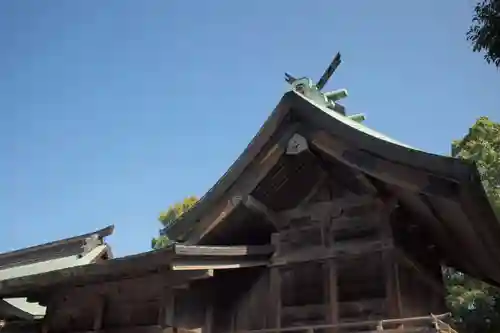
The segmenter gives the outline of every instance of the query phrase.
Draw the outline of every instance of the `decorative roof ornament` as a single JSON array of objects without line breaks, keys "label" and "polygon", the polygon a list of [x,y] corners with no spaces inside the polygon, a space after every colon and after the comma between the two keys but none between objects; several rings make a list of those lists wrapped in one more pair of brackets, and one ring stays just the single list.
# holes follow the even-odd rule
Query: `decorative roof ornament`
[{"label": "decorative roof ornament", "polygon": [[86,238],[85,238],[84,242],[82,246],[82,253],[79,255],[82,257],[90,252],[97,247],[103,243],[98,234],[93,234]]},{"label": "decorative roof ornament", "polygon": [[[346,89],[340,89],[328,92],[323,92],[321,91],[341,63],[341,56],[338,52],[332,61],[316,84],[308,77],[296,78],[285,72],[285,81],[291,85],[293,91],[297,92],[319,104],[325,106],[334,111],[346,116],[345,109],[344,107],[336,102],[342,99],[347,98],[348,94]],[[356,114],[346,117],[358,122],[362,122],[366,117],[362,114]]]}]

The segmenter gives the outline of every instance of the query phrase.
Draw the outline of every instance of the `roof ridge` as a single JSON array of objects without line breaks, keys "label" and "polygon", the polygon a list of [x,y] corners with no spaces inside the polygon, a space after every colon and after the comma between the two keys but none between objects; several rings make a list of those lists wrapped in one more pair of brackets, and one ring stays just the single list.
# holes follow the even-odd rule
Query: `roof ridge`
[{"label": "roof ridge", "polygon": [[61,251],[62,250],[67,247],[73,246],[84,241],[93,235],[97,235],[101,239],[112,234],[114,230],[114,225],[110,225],[102,229],[95,231],[72,237],[54,241],[37,245],[0,254],[0,268],[11,263],[19,262],[20,265],[23,262],[22,257],[42,251],[43,252],[50,250],[53,250],[58,247],[61,247]]}]

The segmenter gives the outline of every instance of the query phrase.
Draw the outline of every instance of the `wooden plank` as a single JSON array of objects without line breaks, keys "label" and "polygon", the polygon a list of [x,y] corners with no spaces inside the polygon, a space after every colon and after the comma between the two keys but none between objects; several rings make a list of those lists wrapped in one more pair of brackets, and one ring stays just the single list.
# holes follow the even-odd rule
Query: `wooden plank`
[{"label": "wooden plank", "polygon": [[270,266],[279,266],[298,263],[344,257],[363,255],[363,254],[375,252],[385,251],[393,248],[393,243],[377,240],[376,241],[364,242],[345,242],[348,244],[336,244],[329,248],[325,248],[321,246],[310,247],[303,250],[282,255],[272,258]]},{"label": "wooden plank", "polygon": [[[101,329],[98,333],[164,333],[164,328],[163,328],[159,325],[150,325],[148,326],[125,326],[125,327]],[[69,331],[66,333],[94,333],[94,331]]]},{"label": "wooden plank", "polygon": [[[343,313],[366,312],[366,311],[373,312],[382,312],[385,307],[386,299],[384,298],[376,298],[372,299],[367,299],[355,301],[339,302],[336,309],[337,313],[336,315],[339,316]],[[309,304],[311,305],[293,306],[287,306],[282,308],[283,316],[292,316],[298,318],[306,318],[311,315],[316,316],[328,314],[331,314],[330,309],[331,309],[329,304]],[[340,319],[339,321],[331,324],[336,324],[340,323]]]},{"label": "wooden plank", "polygon": [[241,196],[233,196],[214,207],[214,211],[204,218],[194,227],[195,229],[191,234],[189,239],[186,242],[186,244],[196,244],[202,238],[228,217],[238,206],[242,204]]},{"label": "wooden plank", "polygon": [[274,252],[274,248],[271,244],[267,245],[245,246],[204,246],[192,245],[174,244],[174,250],[177,255],[186,256],[240,256],[263,255],[270,255]]},{"label": "wooden plank", "polygon": [[284,221],[280,217],[278,214],[250,195],[246,195],[243,199],[243,204],[250,210],[264,217],[268,221],[272,223],[278,230],[284,227],[285,225]]},{"label": "wooden plank", "polygon": [[234,269],[249,267],[253,267],[266,266],[270,263],[266,260],[256,261],[239,261],[241,262],[233,261],[212,261],[208,262],[204,261],[197,262],[191,261],[186,261],[176,260],[171,267],[173,271],[180,271],[201,270]]},{"label": "wooden plank", "polygon": [[330,232],[338,232],[344,230],[350,230],[370,228],[380,227],[380,218],[379,213],[369,213],[364,215],[352,217],[342,217],[336,218],[331,220],[329,227]]},{"label": "wooden plank", "polygon": [[[59,300],[63,298],[76,300],[83,299],[88,299],[89,295],[99,295],[108,297],[114,299],[114,298],[125,299],[129,302],[134,302],[146,299],[153,299],[161,296],[161,289],[176,287],[184,284],[191,280],[184,280],[180,281],[174,276],[169,273],[161,272],[138,277],[128,277],[124,276],[119,279],[79,285],[75,286],[68,286],[64,294],[62,292],[57,296]],[[167,281],[167,278],[175,278],[177,281]],[[174,282],[174,286],[167,285]],[[141,285],[141,289],[136,287]],[[123,293],[123,289],[128,292]],[[178,274],[181,272],[175,272]]]},{"label": "wooden plank", "polygon": [[[344,230],[357,229],[374,228],[380,227],[380,212],[369,212],[362,215],[356,216],[345,216],[335,217],[330,220],[323,222],[324,227],[323,233],[327,228],[330,233],[334,232],[338,232]],[[291,234],[312,229],[318,228],[318,220],[315,226],[315,224],[308,225],[304,227],[299,227],[282,230],[280,232],[281,237],[287,237]]]},{"label": "wooden plank", "polygon": [[[43,294],[45,288],[49,289],[74,286],[85,286],[85,288],[106,288],[106,284],[116,282],[129,280],[135,276],[121,271],[112,271],[113,265],[105,265],[112,260],[108,260],[101,264],[96,264],[74,267],[57,271],[53,271],[41,274],[16,278],[2,281],[0,283],[0,294],[4,297],[12,297],[25,296],[32,293]],[[191,280],[207,278],[213,276],[213,271],[209,270],[200,270],[187,272],[169,271],[158,273],[151,272],[150,275],[157,275],[166,285],[178,285],[183,284]],[[148,271],[142,272],[143,276],[148,275]]]},{"label": "wooden plank", "polygon": [[306,217],[310,217],[317,220],[323,220],[326,216],[337,217],[341,215],[342,209],[346,209],[352,207],[373,204],[375,200],[374,196],[368,195],[360,196],[356,195],[352,195],[336,199],[330,201],[311,203],[305,206],[283,211],[278,214],[285,220],[296,219]]},{"label": "wooden plank", "polygon": [[[394,163],[388,160],[380,158],[367,152],[354,147],[350,147],[337,138],[333,138],[330,134],[324,131],[317,131],[308,135],[313,146],[343,163],[355,169],[365,173],[384,182],[402,187],[418,193],[423,193],[434,196],[434,195],[450,197],[450,189],[455,187],[455,181],[444,178],[401,164]],[[440,186],[430,186],[430,177],[436,178],[440,178]]]},{"label": "wooden plank", "polygon": [[[417,317],[401,318],[386,320],[369,320],[363,321],[363,320],[352,322],[342,322],[336,325],[328,324],[301,325],[299,326],[287,327],[280,329],[280,332],[314,332],[317,330],[332,328],[336,328],[345,331],[355,331],[361,333],[381,333],[378,329],[382,324],[388,324],[413,323],[417,325],[422,325],[419,327],[407,327],[404,332],[406,333],[415,332],[429,332],[429,325],[434,322],[434,318],[430,316],[425,317]],[[275,331],[271,328],[267,328],[265,329],[249,330],[239,331],[235,333],[270,333]],[[383,332],[401,333],[401,330],[397,329],[387,329],[383,328]],[[438,319],[449,316],[447,314],[435,316]],[[370,330],[370,328],[374,328],[377,327],[377,330]]]}]

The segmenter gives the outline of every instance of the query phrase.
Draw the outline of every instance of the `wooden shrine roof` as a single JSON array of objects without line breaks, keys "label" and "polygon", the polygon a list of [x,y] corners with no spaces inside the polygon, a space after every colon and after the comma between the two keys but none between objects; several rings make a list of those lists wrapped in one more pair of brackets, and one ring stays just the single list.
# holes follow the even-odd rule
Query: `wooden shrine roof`
[{"label": "wooden shrine roof", "polygon": [[[0,254],[0,281],[9,280],[19,278],[25,278],[52,271],[64,269],[70,267],[85,265],[95,262],[98,258],[108,258],[112,257],[111,251],[108,245],[104,242],[103,238],[112,234],[114,227],[109,225],[108,227],[89,233],[10,252]],[[39,305],[35,303],[29,302],[23,297],[3,299],[0,309],[0,315],[7,316],[14,316],[25,319],[38,317],[45,315],[45,307]],[[92,235],[96,238],[94,241],[87,241]]]},{"label": "wooden shrine roof", "polygon": [[101,240],[113,233],[114,226],[109,226],[96,231],[73,237],[63,239],[26,248],[0,254],[0,270],[13,266],[19,266],[28,263],[32,264],[36,262],[46,261],[54,258],[55,257],[66,256],[81,253],[86,239],[96,234]]},{"label": "wooden shrine roof", "polygon": [[118,280],[144,276],[148,274],[162,273],[169,284],[173,286],[187,283],[192,280],[213,276],[213,271],[219,269],[262,266],[268,265],[268,259],[275,250],[272,246],[190,246],[177,244],[167,248],[125,257],[108,260],[92,264],[67,268],[29,276],[18,277],[0,281],[0,298],[13,297],[27,297],[32,299],[39,300],[40,296],[61,287],[66,287],[88,285]]},{"label": "wooden shrine roof", "polygon": [[[415,149],[374,131],[340,114],[319,105],[294,92],[288,92],[283,97],[273,112],[244,151],[228,170],[191,210],[163,232],[173,239],[190,244],[204,244],[207,236],[214,232],[216,226],[240,212],[240,203],[254,196],[277,212],[285,207],[283,203],[278,203],[276,197],[282,197],[293,203],[293,193],[302,192],[300,188],[318,173],[307,155],[295,167],[285,160],[291,139],[297,134],[306,139],[310,149],[323,160],[327,160],[341,168],[352,170],[369,179],[390,196],[396,197],[400,205],[411,211],[415,218],[424,221],[444,253],[444,259],[447,264],[491,283],[500,284],[500,224],[491,207],[482,186],[479,174],[474,163],[454,158],[432,154]],[[276,184],[278,177],[284,178],[282,183]],[[226,229],[228,235],[235,230]]]}]

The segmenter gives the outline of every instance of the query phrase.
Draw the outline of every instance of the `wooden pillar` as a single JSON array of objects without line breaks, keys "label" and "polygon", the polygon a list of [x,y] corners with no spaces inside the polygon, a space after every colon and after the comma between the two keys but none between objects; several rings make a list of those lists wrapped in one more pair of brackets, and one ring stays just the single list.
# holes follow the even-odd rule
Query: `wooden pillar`
[{"label": "wooden pillar", "polygon": [[59,293],[57,293],[51,297],[47,303],[46,308],[46,313],[42,321],[41,326],[41,330],[40,328],[41,333],[49,333],[52,327],[54,314],[56,313],[58,304],[57,304],[56,300],[60,299]]},{"label": "wooden pillar", "polygon": [[162,327],[175,327],[175,296],[174,289],[168,288],[163,291],[161,298],[161,302],[158,314],[158,325]]},{"label": "wooden pillar", "polygon": [[[329,259],[326,263],[325,289],[326,293],[326,315],[326,323],[335,325],[339,323],[339,313],[338,290],[338,264],[336,259]],[[321,229],[323,246],[325,249],[332,248],[334,245],[333,236],[330,231],[331,215],[328,213],[321,218]],[[331,333],[338,331],[333,328],[325,331]]]},{"label": "wooden pillar", "polygon": [[213,329],[213,314],[214,316],[213,305],[211,304],[207,304],[205,311],[205,321],[202,333],[212,333]]},{"label": "wooden pillar", "polygon": [[[268,301],[269,307],[267,325],[268,328],[281,328],[281,309],[282,305],[281,294],[281,272],[279,267],[271,267],[270,271],[269,286],[269,303]],[[280,244],[279,234],[272,234],[272,243],[275,247],[275,255],[279,255],[279,242]]]},{"label": "wooden pillar", "polygon": [[100,331],[102,329],[105,310],[106,304],[106,300],[104,296],[99,296],[96,301],[96,304],[93,325],[93,331],[96,332]]},{"label": "wooden pillar", "polygon": [[399,275],[399,268],[393,251],[394,250],[390,249],[383,252],[383,262],[385,274],[385,281],[386,297],[387,309],[389,318],[403,318],[402,307],[402,303],[400,286]]},{"label": "wooden pillar", "polygon": [[403,316],[402,302],[399,277],[399,267],[394,246],[394,240],[391,223],[391,216],[398,205],[398,199],[394,197],[384,199],[382,201],[381,214],[381,238],[387,247],[387,249],[382,252],[383,268],[385,276],[385,285],[386,295],[387,313],[389,318],[402,318]]},{"label": "wooden pillar", "polygon": [[[338,289],[338,279],[337,264],[335,259],[331,259],[326,263],[327,267],[327,284],[326,282],[328,294],[327,295],[327,311],[326,315],[327,323],[335,325],[339,323],[339,316]],[[336,329],[332,328],[332,329],[326,331],[331,333],[336,332]]]}]

